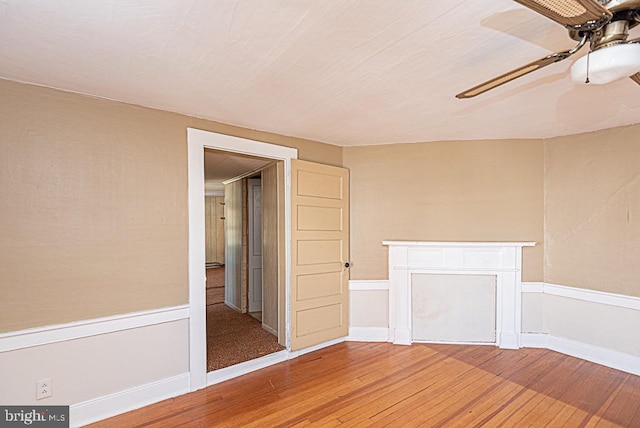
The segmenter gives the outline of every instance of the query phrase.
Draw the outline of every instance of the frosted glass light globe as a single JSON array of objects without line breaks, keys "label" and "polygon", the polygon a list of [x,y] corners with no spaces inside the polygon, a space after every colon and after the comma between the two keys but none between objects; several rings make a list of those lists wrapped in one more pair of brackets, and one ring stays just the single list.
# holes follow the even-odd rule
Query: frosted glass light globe
[{"label": "frosted glass light globe", "polygon": [[640,43],[631,43],[629,44],[623,44],[602,48],[589,54],[584,56],[577,60],[571,68],[571,74],[574,82],[580,84],[585,84],[587,76],[587,61],[588,63],[588,73],[589,83],[596,84],[605,84],[622,78],[626,78],[640,71]]}]

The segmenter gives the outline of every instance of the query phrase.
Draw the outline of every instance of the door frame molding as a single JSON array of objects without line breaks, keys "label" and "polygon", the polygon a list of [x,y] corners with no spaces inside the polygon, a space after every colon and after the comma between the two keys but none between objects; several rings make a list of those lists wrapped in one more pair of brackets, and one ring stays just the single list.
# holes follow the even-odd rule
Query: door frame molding
[{"label": "door frame molding", "polygon": [[285,236],[285,281],[286,338],[287,350],[290,346],[289,317],[288,313],[290,288],[291,251],[291,197],[290,193],[291,159],[297,159],[298,153],[297,149],[193,128],[187,128],[188,194],[188,262],[189,304],[189,358],[190,390],[194,391],[207,386],[206,354],[206,318],[205,263],[204,174],[204,149],[206,148],[284,161]]}]

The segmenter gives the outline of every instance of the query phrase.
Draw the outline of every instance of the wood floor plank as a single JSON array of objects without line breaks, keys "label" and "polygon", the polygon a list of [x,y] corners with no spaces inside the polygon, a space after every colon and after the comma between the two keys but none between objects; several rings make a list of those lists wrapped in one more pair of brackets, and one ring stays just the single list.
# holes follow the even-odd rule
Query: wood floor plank
[{"label": "wood floor plank", "polygon": [[339,427],[409,427],[413,426],[450,427],[547,426],[640,427],[640,377],[550,351],[538,349],[506,350],[485,346],[415,344],[411,346],[397,346],[387,343],[366,343],[344,342],[223,383],[96,423],[92,427]]},{"label": "wood floor plank", "polygon": [[[619,395],[623,385],[622,381],[617,384],[617,385],[614,391],[611,393],[607,399],[596,413],[588,422],[585,426],[585,428],[591,428],[599,426],[601,427],[608,426],[614,426],[616,425],[612,422],[607,423],[606,419],[603,418],[604,415]],[[624,379],[626,380],[631,375],[625,374]]]},{"label": "wood floor plank", "polygon": [[635,376],[627,373],[625,380],[620,385],[615,395],[615,399],[613,399],[602,415],[602,419],[610,421],[621,426],[635,426],[640,427],[640,406],[629,406],[628,402],[640,402],[640,376]]},{"label": "wood floor plank", "polygon": [[455,361],[457,362],[450,362],[447,370],[436,376],[431,383],[417,384],[418,389],[415,393],[400,401],[399,403],[373,415],[372,419],[376,421],[375,426],[387,426],[391,424],[401,425],[413,420],[424,414],[427,406],[429,411],[434,412],[440,404],[450,397],[455,396],[456,390],[462,383],[470,383],[479,378],[490,375],[485,372],[474,372],[471,366]]},{"label": "wood floor plank", "polygon": [[558,413],[554,417],[551,421],[549,421],[545,427],[562,427],[567,426],[568,421],[578,410],[578,409],[565,403],[564,405]]},{"label": "wood floor plank", "polygon": [[[417,392],[440,380],[447,372],[450,376],[458,374],[450,371],[452,367],[447,367],[446,357],[439,356],[430,360],[422,360],[408,367],[396,367],[396,376],[386,376],[382,382],[378,381],[374,389],[359,391],[357,395],[350,397],[347,412],[342,412],[340,419],[344,422],[363,411],[369,412],[373,409],[383,409],[404,398]],[[362,409],[365,407],[370,410]]]},{"label": "wood floor plank", "polygon": [[[387,367],[387,376],[380,377],[380,370],[367,370],[364,376],[357,374],[358,378],[363,381],[363,387],[354,390],[347,394],[341,396],[334,401],[328,402],[320,409],[315,409],[310,417],[312,421],[322,422],[323,417],[342,419],[343,415],[359,408],[364,405],[369,405],[374,401],[396,389],[401,388],[427,375],[422,369],[426,366],[433,368],[439,367],[438,362],[446,358],[435,353],[429,353],[428,355],[422,354],[410,361],[404,360],[404,364],[394,365]],[[376,372],[375,376],[369,375]]]},{"label": "wood floor plank", "polygon": [[508,419],[510,424],[516,424],[520,426],[543,426],[549,418],[552,418],[560,412],[561,407],[548,411],[553,404],[558,401],[555,397],[568,396],[568,391],[576,386],[567,382],[557,382],[558,377],[564,376],[569,379],[580,375],[577,369],[581,366],[581,361],[571,367],[566,367],[566,358],[563,357],[553,365],[534,381],[530,383],[529,388],[537,392],[537,396],[531,399],[523,406],[514,412]]},{"label": "wood floor plank", "polygon": [[[390,386],[397,387],[398,383],[402,384],[402,380],[405,379],[413,373],[412,367],[416,367],[416,362],[411,363],[407,361],[405,365],[395,366],[395,372],[390,372],[391,367],[387,367],[388,376],[381,378],[378,376],[374,378],[361,376],[360,372],[353,372],[351,375],[361,381],[361,384],[347,393],[322,397],[318,399],[323,390],[327,390],[326,385],[326,381],[317,382],[316,390],[310,391],[311,396],[317,405],[304,406],[312,411],[297,415],[289,415],[289,419],[286,419],[277,426],[288,426],[301,418],[305,418],[309,417],[311,421],[316,421],[319,415],[328,415],[332,418],[337,418],[343,422],[340,416],[343,412],[350,410],[350,406],[358,406],[365,401],[362,399],[380,394],[382,390]],[[374,373],[381,373],[374,365],[371,370],[367,370]],[[280,415],[276,414],[273,418],[275,421]],[[245,421],[238,420],[237,422],[241,423]]]},{"label": "wood floor plank", "polygon": [[[301,385],[299,390],[294,395],[288,394],[279,394],[281,409],[273,409],[269,415],[260,419],[265,423],[275,426],[276,422],[284,420],[280,425],[289,426],[306,417],[306,414],[297,414],[288,409],[294,408],[316,408],[320,403],[325,407],[325,403],[344,402],[345,398],[356,393],[361,389],[360,384],[365,384],[358,375],[361,365],[350,365],[346,372],[338,370],[335,377],[314,378],[312,382]],[[261,415],[256,415],[254,411],[249,411],[233,418],[232,422],[239,426],[243,426]],[[367,365],[367,370],[377,372],[381,369],[388,370],[387,361],[381,360]],[[343,389],[345,379],[351,379],[347,382],[352,385],[347,393],[341,393],[342,390],[335,390],[339,387]],[[379,377],[369,382],[380,382]]]},{"label": "wood floor plank", "polygon": [[[525,368],[541,361],[536,353],[529,354],[525,353],[509,355],[500,353],[484,364],[479,364],[477,368],[487,368],[490,372],[495,374],[496,379],[491,381],[492,385],[480,385],[480,390],[471,390],[464,401],[459,401],[457,414],[448,409],[446,418],[440,420],[436,426],[445,426],[455,420],[457,424],[467,421],[471,424],[472,420],[497,413],[500,408],[499,404],[517,396],[517,392],[523,389],[518,383],[511,380],[507,380],[519,374]],[[503,392],[496,398],[493,394],[494,390]],[[508,356],[509,360],[504,360],[503,356]],[[549,359],[548,363],[553,363],[553,359]]]},{"label": "wood floor plank", "polygon": [[461,426],[471,426],[479,420],[485,419],[488,415],[493,414],[501,407],[504,402],[521,393],[524,387],[516,383],[503,380],[499,387],[487,394],[482,394],[476,402],[463,409],[458,410],[457,414],[450,414],[448,418],[441,421],[439,425],[443,427],[452,422]]},{"label": "wood floor plank", "polygon": [[[469,366],[474,371],[468,374],[464,373],[455,379],[449,379],[442,390],[435,388],[415,397],[418,401],[416,408],[408,412],[403,409],[399,409],[396,414],[381,420],[377,426],[395,425],[414,424],[427,424],[431,426],[445,425],[466,412],[467,406],[474,402],[479,395],[484,394],[504,380],[492,373],[475,370],[474,366]],[[481,377],[475,377],[480,373]]]},{"label": "wood floor plank", "polygon": [[521,419],[519,423],[523,426],[546,426],[549,422],[555,418],[566,405],[566,403],[561,402],[550,396],[539,394],[542,398],[530,412]]}]

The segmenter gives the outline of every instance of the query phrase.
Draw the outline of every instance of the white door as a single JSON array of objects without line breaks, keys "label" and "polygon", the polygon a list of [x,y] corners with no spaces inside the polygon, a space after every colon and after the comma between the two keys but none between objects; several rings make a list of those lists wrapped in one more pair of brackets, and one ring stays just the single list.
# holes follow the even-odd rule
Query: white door
[{"label": "white door", "polygon": [[262,194],[261,179],[249,179],[248,182],[248,284],[248,312],[262,312],[262,288],[263,284],[262,277]]},{"label": "white door", "polygon": [[292,241],[290,318],[291,349],[295,350],[304,348],[348,335],[348,289],[349,231],[349,193],[348,170],[341,168],[292,159],[291,182],[291,209]]}]

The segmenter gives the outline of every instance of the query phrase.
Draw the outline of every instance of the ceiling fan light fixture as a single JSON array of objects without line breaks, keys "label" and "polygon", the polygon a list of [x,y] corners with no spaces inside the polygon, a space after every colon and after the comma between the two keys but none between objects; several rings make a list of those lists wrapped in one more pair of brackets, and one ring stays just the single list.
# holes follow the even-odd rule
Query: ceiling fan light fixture
[{"label": "ceiling fan light fixture", "polygon": [[640,72],[640,44],[636,43],[627,43],[602,48],[580,58],[572,65],[571,70],[572,80],[576,83],[581,84],[585,84],[588,76],[589,83],[596,84],[606,84],[619,79],[626,78]]}]

